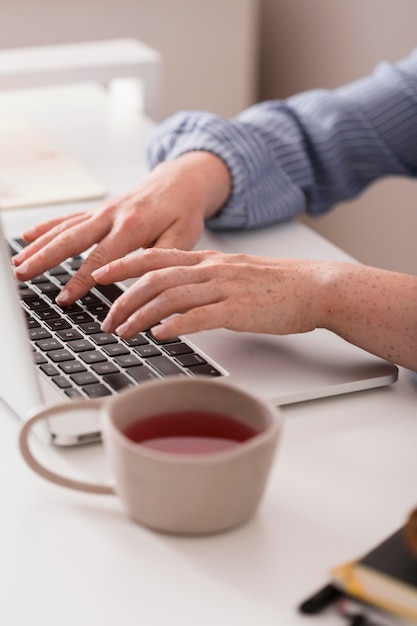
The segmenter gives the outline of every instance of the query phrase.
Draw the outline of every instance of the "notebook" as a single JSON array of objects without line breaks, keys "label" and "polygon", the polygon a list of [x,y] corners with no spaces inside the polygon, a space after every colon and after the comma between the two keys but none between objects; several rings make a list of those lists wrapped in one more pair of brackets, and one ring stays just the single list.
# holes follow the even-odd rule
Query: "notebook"
[{"label": "notebook", "polygon": [[40,131],[29,119],[17,117],[0,118],[0,209],[12,209],[81,200],[100,198],[105,194],[103,186],[85,169],[81,163],[64,152],[47,136]]},{"label": "notebook", "polygon": [[[234,332],[221,329],[197,333],[159,346],[146,331],[132,346],[122,342],[122,351],[113,337],[99,331],[100,319],[122,285],[112,286],[106,295],[93,291],[75,312],[68,312],[72,318],[68,327],[58,325],[59,338],[48,336],[59,317],[51,289],[44,276],[28,285],[17,285],[11,268],[9,245],[0,231],[0,283],[8,297],[3,296],[0,317],[3,331],[2,372],[0,379],[0,396],[23,420],[37,407],[82,397],[95,397],[122,392],[127,384],[139,384],[150,378],[172,375],[190,376],[205,375],[224,377],[280,405],[392,384],[397,379],[398,371],[395,366],[369,354],[325,330],[317,330],[310,333],[282,337]],[[312,256],[317,245],[317,253],[326,254],[324,241],[300,224],[292,223],[281,227],[246,233],[204,234],[199,244],[200,248],[214,247],[229,252],[236,251],[269,255]],[[100,434],[96,411],[76,418],[53,420],[48,424],[48,438],[58,445],[73,445],[99,440]],[[73,259],[63,268],[52,268],[53,280],[77,266],[81,259]],[[117,361],[110,363],[109,347],[113,347]],[[28,299],[22,308],[19,296],[21,290]],[[87,336],[72,335],[82,327],[86,330]],[[100,377],[100,363],[104,363],[104,382]],[[32,345],[27,334],[34,330]],[[33,316],[37,325],[27,324]],[[76,365],[80,356],[83,369]],[[38,303],[46,297],[48,305]],[[329,246],[329,256],[335,253]]]}]

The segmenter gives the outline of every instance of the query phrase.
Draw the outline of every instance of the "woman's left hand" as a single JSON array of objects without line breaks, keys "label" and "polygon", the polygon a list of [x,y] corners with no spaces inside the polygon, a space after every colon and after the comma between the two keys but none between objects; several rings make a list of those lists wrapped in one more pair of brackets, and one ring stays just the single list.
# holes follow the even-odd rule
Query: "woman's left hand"
[{"label": "woman's left hand", "polygon": [[316,328],[321,314],[318,306],[322,273],[325,263],[295,259],[277,259],[239,254],[226,254],[215,251],[196,251],[186,252],[174,249],[154,249],[138,251],[108,264],[93,273],[93,278],[100,283],[108,283],[134,277],[140,277],[113,305],[101,328],[108,332],[116,332],[123,337],[127,338],[144,329],[153,327],[154,336],[161,339],[218,327],[222,327],[237,331],[282,334],[306,332]]}]

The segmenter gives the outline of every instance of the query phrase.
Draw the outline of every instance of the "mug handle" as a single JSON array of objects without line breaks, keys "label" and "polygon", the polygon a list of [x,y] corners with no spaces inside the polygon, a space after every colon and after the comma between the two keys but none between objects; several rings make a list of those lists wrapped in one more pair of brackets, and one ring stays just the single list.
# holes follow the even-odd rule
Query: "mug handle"
[{"label": "mug handle", "polygon": [[[36,423],[49,417],[55,416],[60,412],[77,409],[77,403],[81,409],[81,405],[85,409],[85,401],[83,402],[72,402],[68,405],[62,405],[41,410],[37,412],[24,423],[19,435],[19,447],[24,460],[31,469],[43,478],[57,485],[71,489],[90,493],[108,495],[114,495],[116,490],[110,485],[89,483],[68,478],[52,471],[43,466],[36,460],[31,451],[29,445],[29,437],[31,429]],[[95,406],[99,409],[102,404],[102,401],[89,400],[88,405],[90,408]]]}]

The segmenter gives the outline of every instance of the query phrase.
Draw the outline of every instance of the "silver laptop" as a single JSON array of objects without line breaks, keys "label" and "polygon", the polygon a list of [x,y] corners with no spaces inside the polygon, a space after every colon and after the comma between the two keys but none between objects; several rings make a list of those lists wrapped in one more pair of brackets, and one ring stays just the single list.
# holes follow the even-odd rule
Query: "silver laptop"
[{"label": "silver laptop", "polygon": [[[127,378],[130,384],[140,384],[149,377],[202,374],[223,376],[281,405],[392,384],[398,377],[397,367],[353,346],[329,332],[320,329],[310,333],[282,337],[233,332],[222,329],[194,334],[165,346],[158,345],[144,332],[145,349],[136,344],[113,347],[112,363],[108,365],[109,351],[106,347],[110,339],[99,332],[99,317],[92,316],[92,321],[81,322],[76,315],[75,323],[86,328],[87,336],[75,340],[63,334],[57,340],[64,345],[51,345],[47,341],[58,341],[43,332],[51,330],[47,317],[37,310],[36,298],[30,300],[32,308],[22,306],[10,264],[10,249],[0,229],[0,278],[3,294],[0,316],[3,334],[0,396],[22,420],[38,407],[65,401],[75,397],[97,397],[105,387],[107,395],[122,392]],[[247,233],[205,233],[197,247],[220,249],[227,252],[243,252],[273,256],[332,258],[343,256],[337,249],[301,224],[295,222],[274,228]],[[48,424],[48,438],[57,445],[75,445],[99,440],[100,434],[96,411],[75,418],[54,420]],[[37,330],[32,346],[28,337],[28,319],[33,314]],[[71,352],[69,365],[62,364],[60,352]],[[107,378],[97,381],[97,372],[104,367]],[[57,310],[52,298],[49,302],[53,312]],[[82,367],[77,370],[77,360],[81,356]],[[34,343],[36,350],[39,363],[35,365]]]}]

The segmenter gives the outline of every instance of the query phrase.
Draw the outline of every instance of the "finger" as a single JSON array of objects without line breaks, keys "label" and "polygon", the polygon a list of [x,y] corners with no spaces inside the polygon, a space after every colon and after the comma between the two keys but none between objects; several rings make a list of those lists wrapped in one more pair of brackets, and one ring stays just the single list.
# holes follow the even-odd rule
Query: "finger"
[{"label": "finger", "polygon": [[73,256],[81,253],[92,246],[104,237],[109,226],[96,220],[88,220],[88,222],[82,220],[78,223],[73,224],[69,230],[65,230],[54,235],[52,230],[52,235],[49,234],[42,237],[22,252],[19,259],[15,260],[16,268],[15,272],[17,277],[22,280],[27,280],[32,278],[57,265],[63,261]]},{"label": "finger", "polygon": [[194,308],[181,314],[174,315],[152,326],[151,330],[154,337],[159,340],[169,339],[183,335],[186,335],[206,330],[211,330],[217,328],[223,328],[228,327],[224,320],[231,317],[225,313],[224,303],[220,302]]},{"label": "finger", "polygon": [[30,243],[62,223],[66,222],[70,219],[76,218],[84,214],[84,212],[76,213],[69,216],[64,216],[45,221],[32,227],[32,228],[26,230],[22,233],[22,237],[26,242]]},{"label": "finger", "polygon": [[[201,273],[194,274],[182,267],[180,272],[177,268],[166,268],[149,272],[139,279],[116,300],[102,324],[104,332],[114,332],[116,328],[125,322],[131,315],[145,307],[144,314],[152,310],[152,306],[157,302],[158,308],[156,315],[153,313],[153,322],[160,320],[162,315],[169,315],[186,309],[182,308],[193,304],[192,296],[199,298],[197,286],[199,282],[204,282],[205,278]],[[205,290],[205,298],[210,297],[208,290]],[[145,326],[151,324],[146,317]]]},{"label": "finger", "polygon": [[97,283],[93,275],[96,270],[104,265],[105,268],[109,262],[120,256],[123,257],[130,252],[126,238],[120,237],[111,233],[98,244],[94,248],[87,256],[84,260],[82,265],[73,277],[65,286],[57,297],[56,300],[58,304],[66,306],[84,295],[90,289]]},{"label": "finger", "polygon": [[[24,236],[31,244],[12,259],[15,266],[19,266],[38,253],[49,244],[50,246],[42,257],[44,270],[39,269],[39,273],[61,262],[65,259],[83,252],[104,237],[112,225],[112,213],[118,202],[118,198],[113,198],[92,210],[76,213],[66,217],[48,221],[35,227],[24,233]],[[35,260],[34,270],[30,266],[31,276],[41,263],[38,256]],[[81,229],[76,227],[81,225]]]},{"label": "finger", "polygon": [[[151,271],[174,266],[179,267],[196,265],[202,261],[204,257],[204,253],[199,251],[184,251],[173,249],[150,248],[136,251],[122,258],[118,258],[113,261],[93,272],[93,276],[96,281],[103,284],[107,284],[132,278],[139,277]],[[207,250],[206,254],[210,254]]]},{"label": "finger", "polygon": [[[202,311],[206,307],[223,300],[222,296],[214,290],[208,290],[206,284],[192,284],[191,289],[189,285],[182,285],[168,289],[154,297],[139,307],[133,307],[133,311],[122,324],[116,325],[115,330],[121,337],[128,338],[145,329],[153,326],[163,320],[186,313],[190,311],[197,311],[196,316],[199,317],[198,311]],[[217,317],[211,322],[205,321],[204,324],[211,323],[217,324]]]},{"label": "finger", "polygon": [[[77,227],[82,227],[88,218],[85,214],[81,214],[57,225],[53,228],[37,238],[19,253],[13,257],[13,262],[15,267],[19,267],[19,272],[36,272],[40,273],[46,269],[55,265],[69,257],[84,251],[82,238],[77,234],[81,231]],[[26,268],[21,267],[26,263]],[[44,268],[38,270],[41,265]]]}]

